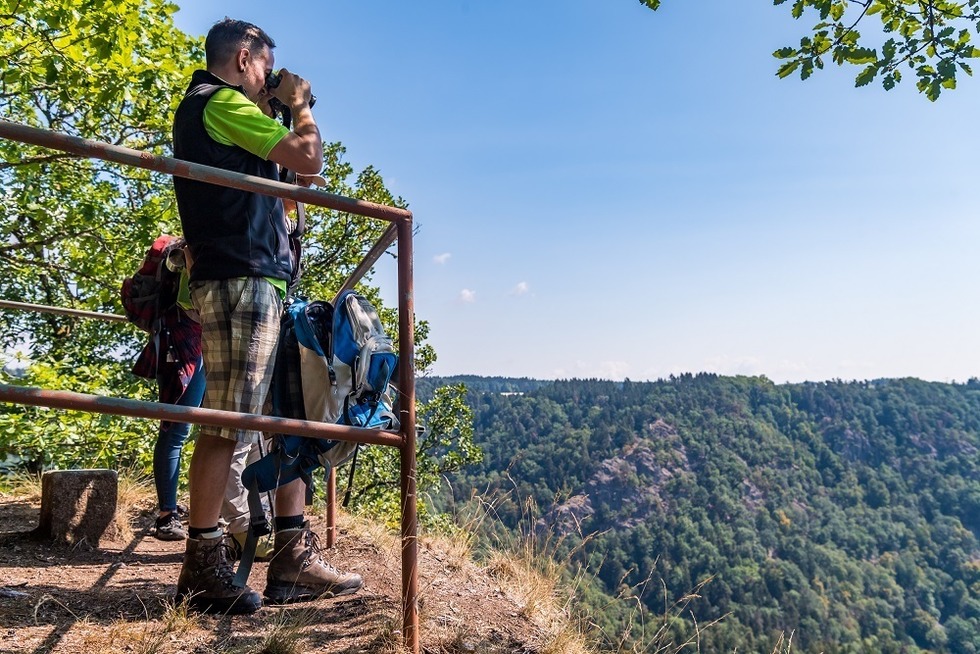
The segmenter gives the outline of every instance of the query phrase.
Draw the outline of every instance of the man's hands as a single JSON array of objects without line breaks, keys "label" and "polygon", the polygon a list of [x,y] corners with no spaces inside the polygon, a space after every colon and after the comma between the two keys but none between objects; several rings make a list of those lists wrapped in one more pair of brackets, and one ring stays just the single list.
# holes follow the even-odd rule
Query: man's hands
[{"label": "man's hands", "polygon": [[292,131],[280,140],[269,153],[269,159],[300,175],[315,175],[321,171],[323,164],[322,140],[310,107],[311,89],[309,82],[283,68],[279,73],[281,77],[279,85],[274,88],[269,88],[265,91],[271,94],[289,107],[292,119]]},{"label": "man's hands", "polygon": [[303,175],[297,174],[295,183],[300,186],[307,187],[314,186],[326,188],[326,181],[320,174],[310,175]]},{"label": "man's hands", "polygon": [[270,101],[273,96],[268,91],[264,91],[256,101],[256,104],[265,116],[268,116],[273,118],[277,117],[271,106]]},{"label": "man's hands", "polygon": [[[304,175],[296,174],[294,183],[299,186],[307,188],[311,186],[326,187],[326,180],[320,175]],[[284,209],[288,214],[296,209],[296,202],[288,198],[283,198]]]}]

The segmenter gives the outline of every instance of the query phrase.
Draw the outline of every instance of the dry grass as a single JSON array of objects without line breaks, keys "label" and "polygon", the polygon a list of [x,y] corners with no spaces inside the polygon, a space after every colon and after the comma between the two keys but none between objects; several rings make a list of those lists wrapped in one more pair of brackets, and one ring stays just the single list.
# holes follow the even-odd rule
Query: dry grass
[{"label": "dry grass", "polygon": [[471,541],[471,536],[460,532],[449,533],[427,534],[420,536],[420,547],[430,552],[434,558],[440,562],[447,574],[453,574],[463,571],[469,566],[476,566],[474,545]]},{"label": "dry grass", "polygon": [[305,610],[290,612],[279,609],[269,621],[269,631],[264,636],[257,649],[253,650],[255,654],[299,654],[305,650],[302,645],[305,630],[317,622],[317,613],[313,610]]},{"label": "dry grass", "polygon": [[792,648],[792,642],[795,632],[791,632],[787,638],[785,633],[781,633],[778,638],[773,650],[771,654],[791,654]]},{"label": "dry grass", "polygon": [[514,538],[492,537],[491,547],[485,548],[480,535],[508,533],[504,530],[490,528],[498,524],[497,507],[506,497],[486,498],[474,495],[458,514],[459,528],[443,539],[443,549],[458,557],[482,558],[484,568],[516,602],[523,616],[540,627],[546,635],[539,654],[589,654],[597,652],[584,625],[574,618],[572,604],[584,572],[572,565],[572,558],[592,541],[592,537],[581,538],[575,546],[565,547],[567,539],[550,530],[542,531],[536,525],[537,510],[532,500],[525,502],[523,524]]},{"label": "dry grass", "polygon": [[144,473],[129,470],[119,473],[117,487],[117,495],[116,522],[119,538],[123,540],[131,540],[133,536],[130,518],[139,512],[140,508],[147,506],[156,506],[156,493],[152,478]]},{"label": "dry grass", "polygon": [[390,615],[381,620],[373,642],[373,647],[372,651],[378,654],[408,654],[408,648],[404,646],[400,626],[400,616]]},{"label": "dry grass", "polygon": [[14,497],[30,503],[39,503],[41,496],[41,475],[22,472],[18,472],[2,476],[3,484],[3,491]]},{"label": "dry grass", "polygon": [[494,550],[486,564],[487,570],[518,603],[524,616],[542,628],[547,637],[541,646],[540,654],[592,654],[598,652],[593,634],[589,633],[588,625],[582,623],[574,617],[574,600],[580,580],[577,574],[569,579],[567,561],[557,561],[548,553],[535,551],[534,547],[523,547],[515,551]]},{"label": "dry grass", "polygon": [[[727,615],[702,625],[698,623],[689,605],[701,597],[700,592],[703,587],[710,582],[711,577],[700,583],[694,590],[683,595],[679,599],[671,600],[666,585],[661,581],[664,605],[664,610],[652,626],[656,628],[651,635],[641,629],[639,641],[643,646],[641,651],[656,654],[678,654],[689,647],[701,650],[701,635],[703,631],[721,622]],[[693,623],[693,633],[684,626],[683,618],[689,618]]]},{"label": "dry grass", "polygon": [[124,619],[116,621],[105,628],[86,628],[87,617],[80,619],[72,629],[84,634],[82,642],[86,650],[94,654],[157,654],[172,650],[173,644],[179,637],[182,641],[195,632],[205,633],[196,615],[189,612],[186,602],[178,604],[166,601],[163,614],[158,620],[147,616],[143,623]]},{"label": "dry grass", "polygon": [[587,636],[571,627],[560,630],[553,634],[550,640],[543,645],[540,654],[594,654],[598,651],[587,644]]},{"label": "dry grass", "polygon": [[382,551],[400,551],[401,546],[399,534],[388,527],[383,522],[367,517],[359,516],[338,510],[337,515],[337,530],[347,530],[358,534],[360,540],[377,548]]}]

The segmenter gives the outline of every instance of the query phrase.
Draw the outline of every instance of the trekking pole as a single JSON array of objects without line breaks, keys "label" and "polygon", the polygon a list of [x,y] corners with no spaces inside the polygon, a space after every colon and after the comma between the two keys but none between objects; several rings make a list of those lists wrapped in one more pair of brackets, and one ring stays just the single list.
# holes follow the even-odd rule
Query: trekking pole
[{"label": "trekking pole", "polygon": [[327,479],[326,486],[326,527],[325,534],[326,548],[331,549],[334,547],[336,538],[336,470],[334,466],[331,466]]}]

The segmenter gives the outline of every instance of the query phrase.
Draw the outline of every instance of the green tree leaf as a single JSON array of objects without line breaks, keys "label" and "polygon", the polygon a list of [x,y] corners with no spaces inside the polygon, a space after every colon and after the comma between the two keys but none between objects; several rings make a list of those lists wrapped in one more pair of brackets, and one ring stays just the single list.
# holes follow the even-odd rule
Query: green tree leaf
[{"label": "green tree leaf", "polygon": [[790,75],[798,68],[800,64],[800,60],[796,60],[785,63],[781,66],[777,72],[777,77],[784,78]]},{"label": "green tree leaf", "polygon": [[873,65],[867,67],[855,78],[855,86],[864,86],[870,83],[874,79],[878,72],[878,67]]},{"label": "green tree leaf", "polygon": [[[837,66],[852,65],[862,67],[855,80],[855,87],[867,86],[869,80],[866,66],[874,64],[888,82],[884,87],[889,90],[901,81],[901,75],[886,76],[906,65],[913,69],[924,64],[936,66],[947,60],[955,70],[964,60],[978,57],[978,49],[971,44],[973,35],[980,31],[980,0],[937,0],[933,2],[915,2],[911,0],[870,0],[866,2],[849,2],[845,0],[793,0],[789,12],[794,19],[799,19],[810,9],[821,18],[801,40],[799,49],[788,46],[773,50],[773,57],[780,60],[801,60],[795,65],[779,64],[776,75],[783,79],[799,68],[801,79],[806,79],[817,69],[822,69],[822,57],[830,51]],[[918,90],[933,102],[939,95],[938,88],[956,88],[948,74],[943,74],[936,83],[917,84]],[[859,29],[860,25],[869,21],[879,23],[863,33]],[[785,0],[773,0],[774,7],[786,4]]]}]

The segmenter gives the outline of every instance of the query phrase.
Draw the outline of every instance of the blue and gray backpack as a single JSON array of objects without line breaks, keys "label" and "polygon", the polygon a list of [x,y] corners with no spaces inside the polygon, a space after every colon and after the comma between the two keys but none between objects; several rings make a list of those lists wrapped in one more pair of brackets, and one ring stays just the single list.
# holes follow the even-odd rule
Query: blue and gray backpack
[{"label": "blue and gray backpack", "polygon": [[[391,381],[396,372],[398,357],[375,309],[365,297],[348,289],[337,298],[335,307],[324,301],[293,300],[284,312],[271,390],[272,415],[370,428],[397,430],[400,426],[391,401],[397,392]],[[242,472],[243,487],[248,491],[251,524],[235,583],[245,585],[258,538],[271,532],[261,501],[261,494],[301,477],[311,487],[313,472],[322,467],[327,475],[331,469],[356,458],[359,445],[354,443],[280,434],[276,434],[271,452]]]}]

